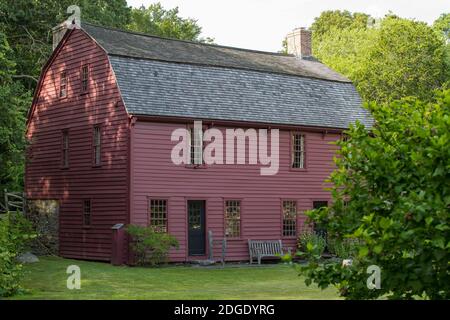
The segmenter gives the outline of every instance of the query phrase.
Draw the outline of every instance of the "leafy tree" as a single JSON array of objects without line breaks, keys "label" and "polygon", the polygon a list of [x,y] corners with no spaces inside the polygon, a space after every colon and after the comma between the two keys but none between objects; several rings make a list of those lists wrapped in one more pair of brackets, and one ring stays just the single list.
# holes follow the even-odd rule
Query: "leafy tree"
[{"label": "leafy tree", "polygon": [[421,22],[399,18],[393,15],[389,15],[383,19],[378,27],[350,27],[344,28],[333,27],[326,33],[321,36],[320,42],[315,45],[314,55],[326,64],[350,78],[355,84],[362,97],[367,101],[386,102],[408,96],[414,96],[426,100],[431,98],[433,90],[441,87],[449,77],[445,65],[445,43],[443,38],[429,26]]},{"label": "leafy tree", "polygon": [[329,10],[321,13],[319,17],[316,17],[311,27],[313,38],[313,50],[317,50],[316,49],[315,45],[321,43],[323,37],[327,35],[332,33],[335,29],[339,30],[346,29],[366,29],[368,25],[373,19],[368,14],[362,13],[352,13],[346,10],[343,11],[339,10]]},{"label": "leafy tree", "polygon": [[165,37],[186,40],[206,42],[212,42],[213,40],[209,38],[204,39],[200,38],[201,28],[194,19],[180,17],[178,7],[167,10],[159,3],[151,4],[147,9],[144,5],[139,8],[133,8],[131,15],[131,22],[128,26],[128,29],[139,32]]},{"label": "leafy tree", "polygon": [[[315,281],[322,289],[333,284],[340,289],[341,294],[351,299],[365,298],[375,298],[385,295],[394,299],[422,297],[433,299],[450,299],[450,274],[448,266],[450,259],[450,229],[449,225],[450,211],[450,141],[450,89],[436,93],[435,100],[427,103],[415,98],[409,98],[382,105],[369,104],[377,123],[371,134],[359,123],[351,127],[347,133],[348,139],[338,142],[340,149],[336,162],[337,168],[331,175],[333,203],[331,207],[307,212],[311,220],[326,227],[330,236],[339,239],[354,239],[358,252],[353,261],[353,266],[344,267],[339,263],[322,263],[314,252],[310,252],[310,263],[297,269],[306,277],[307,285]],[[381,290],[369,290],[366,286],[367,275],[366,268],[374,264],[381,268]]]},{"label": "leafy tree", "polygon": [[445,77],[447,80],[446,85],[448,85],[450,81],[450,13],[447,13],[443,14],[434,22],[433,27],[436,31],[442,35],[446,44],[445,49],[444,59],[445,61]]},{"label": "leafy tree", "polygon": [[435,22],[434,20],[433,26],[435,29],[441,32],[445,35],[446,39],[449,40],[450,38],[450,13],[444,13],[440,15],[440,16]]},{"label": "leafy tree", "polygon": [[25,114],[31,100],[31,95],[23,87],[20,83],[12,79],[15,73],[15,64],[12,60],[13,53],[8,43],[4,34],[0,32],[0,130],[0,187],[15,190],[20,190],[23,184],[23,166],[25,142],[24,129],[25,131]]},{"label": "leafy tree", "polygon": [[33,90],[36,85],[41,69],[51,53],[52,47],[52,37],[51,28],[65,20],[69,16],[66,12],[67,7],[73,4],[80,6],[82,21],[88,21],[107,26],[123,28],[129,23],[131,10],[127,5],[125,0],[39,0],[35,1],[19,0],[0,1],[0,27],[5,34],[15,54],[16,69],[17,73],[14,77],[19,79],[26,88]]}]

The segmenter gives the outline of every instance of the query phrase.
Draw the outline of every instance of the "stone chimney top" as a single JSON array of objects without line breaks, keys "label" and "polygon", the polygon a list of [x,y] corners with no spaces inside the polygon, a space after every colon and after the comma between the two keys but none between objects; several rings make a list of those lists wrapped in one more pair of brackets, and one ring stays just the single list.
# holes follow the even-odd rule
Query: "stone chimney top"
[{"label": "stone chimney top", "polygon": [[53,40],[53,45],[52,43],[53,51],[54,51],[62,39],[66,32],[69,28],[66,21],[65,21],[52,28]]},{"label": "stone chimney top", "polygon": [[287,46],[287,50],[288,54],[292,54],[300,58],[307,58],[312,56],[311,31],[303,27],[297,28],[287,34],[286,38]]},{"label": "stone chimney top", "polygon": [[72,15],[67,19],[67,20],[52,28],[53,40],[53,51],[57,47],[60,41],[61,41],[65,34],[68,29],[79,28],[81,28],[81,21],[80,17],[81,15],[81,11],[79,7],[75,5],[72,5],[67,8],[67,13]]}]

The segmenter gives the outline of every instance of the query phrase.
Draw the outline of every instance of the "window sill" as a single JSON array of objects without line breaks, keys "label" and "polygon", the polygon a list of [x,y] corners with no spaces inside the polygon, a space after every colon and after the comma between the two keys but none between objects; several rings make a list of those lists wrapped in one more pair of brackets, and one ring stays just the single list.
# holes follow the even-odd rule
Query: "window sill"
[{"label": "window sill", "polygon": [[225,237],[226,241],[240,241],[244,240],[243,237]]},{"label": "window sill", "polygon": [[185,165],[185,168],[192,169],[206,169],[207,167],[207,165],[205,164],[200,165],[188,164],[190,165]]},{"label": "window sill", "polygon": [[282,236],[282,240],[296,240],[298,236]]},{"label": "window sill", "polygon": [[294,168],[290,167],[289,171],[296,172],[304,172],[308,171],[307,168]]}]

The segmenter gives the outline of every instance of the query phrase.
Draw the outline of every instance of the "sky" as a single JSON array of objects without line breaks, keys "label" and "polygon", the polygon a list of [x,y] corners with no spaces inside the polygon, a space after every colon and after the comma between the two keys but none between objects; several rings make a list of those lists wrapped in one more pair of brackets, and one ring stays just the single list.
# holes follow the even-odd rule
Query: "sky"
[{"label": "sky", "polygon": [[[202,37],[213,37],[216,44],[259,50],[276,52],[281,49],[282,40],[288,32],[297,27],[309,27],[316,17],[323,11],[328,10],[344,9],[354,12],[364,12],[376,17],[381,17],[390,11],[402,17],[411,18],[431,24],[441,13],[450,12],[450,0],[444,0],[298,0],[159,0],[166,9],[179,6],[180,16],[196,19],[202,28]],[[145,0],[127,0],[128,4],[134,7],[146,6],[157,1]]]}]

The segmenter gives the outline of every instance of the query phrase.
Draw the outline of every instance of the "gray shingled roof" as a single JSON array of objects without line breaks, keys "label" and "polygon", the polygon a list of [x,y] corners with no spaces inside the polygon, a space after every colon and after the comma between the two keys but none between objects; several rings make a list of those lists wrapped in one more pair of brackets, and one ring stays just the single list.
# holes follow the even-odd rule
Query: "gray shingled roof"
[{"label": "gray shingled roof", "polygon": [[83,29],[102,46],[109,55],[128,113],[140,115],[171,116],[206,119],[243,121],[338,128],[348,128],[349,124],[358,120],[370,127],[372,120],[367,110],[362,108],[360,97],[350,81],[317,61],[302,60],[291,56],[189,42],[131,33],[84,24]]}]

